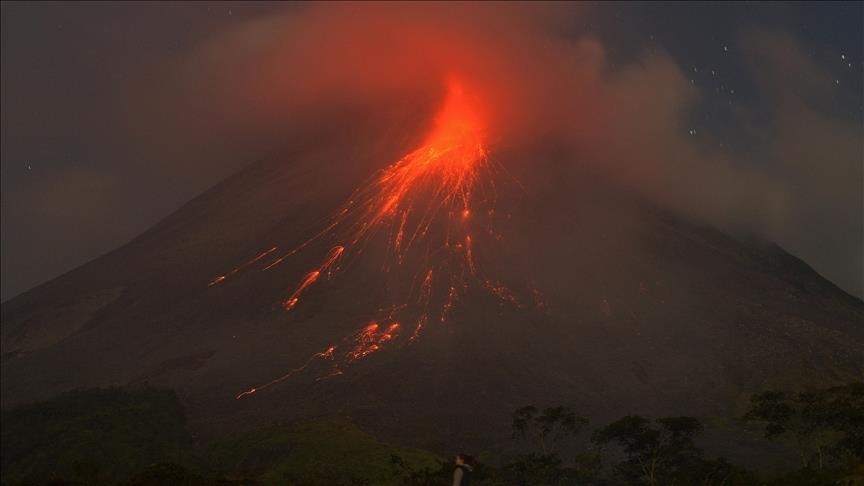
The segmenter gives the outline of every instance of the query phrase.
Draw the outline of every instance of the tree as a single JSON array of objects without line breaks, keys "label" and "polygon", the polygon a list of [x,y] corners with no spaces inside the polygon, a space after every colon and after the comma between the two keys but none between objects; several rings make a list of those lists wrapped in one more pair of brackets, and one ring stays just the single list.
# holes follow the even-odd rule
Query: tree
[{"label": "tree", "polygon": [[751,409],[744,417],[749,420],[764,422],[766,438],[772,439],[786,436],[793,440],[798,450],[802,466],[809,469],[815,460],[818,470],[824,469],[829,455],[835,458],[848,458],[850,463],[864,458],[864,383],[857,382],[846,385],[795,393],[779,391],[767,391],[751,396]]},{"label": "tree", "polygon": [[504,472],[511,475],[504,478],[506,483],[537,486],[559,484],[565,481],[567,477],[567,471],[562,466],[562,462],[557,454],[548,454],[530,453],[523,456],[519,456],[518,460],[504,466]]},{"label": "tree", "polygon": [[693,445],[693,438],[704,429],[700,422],[692,417],[672,417],[656,419],[653,424],[649,419],[639,416],[626,416],[596,431],[592,439],[598,446],[603,447],[611,444],[619,447],[625,458],[618,466],[619,473],[631,481],[644,481],[653,486],[665,482],[671,482],[671,478],[690,463],[702,457],[702,451]]},{"label": "tree", "polygon": [[854,382],[847,385],[828,388],[820,391],[821,403],[822,407],[820,417],[824,426],[829,427],[840,435],[838,440],[830,446],[829,450],[833,456],[840,458],[846,457],[849,463],[864,464],[864,382]]},{"label": "tree", "polygon": [[535,406],[525,406],[514,411],[512,425],[514,437],[527,441],[530,445],[538,447],[542,454],[555,454],[557,444],[564,439],[576,437],[587,424],[589,419],[578,416],[569,408],[562,406],[546,408],[541,414]]},{"label": "tree", "polygon": [[674,475],[674,484],[712,486],[750,485],[761,484],[756,474],[731,463],[723,457],[712,459],[700,457],[692,457],[682,461]]},{"label": "tree", "polygon": [[567,407],[561,406],[545,408],[542,412],[533,406],[524,406],[514,411],[512,419],[513,438],[526,442],[531,450],[528,454],[519,456],[504,468],[504,472],[510,475],[507,482],[519,484],[543,485],[572,484],[580,472],[575,469],[564,465],[558,453],[559,446],[568,439],[575,439],[589,421],[577,415]]}]

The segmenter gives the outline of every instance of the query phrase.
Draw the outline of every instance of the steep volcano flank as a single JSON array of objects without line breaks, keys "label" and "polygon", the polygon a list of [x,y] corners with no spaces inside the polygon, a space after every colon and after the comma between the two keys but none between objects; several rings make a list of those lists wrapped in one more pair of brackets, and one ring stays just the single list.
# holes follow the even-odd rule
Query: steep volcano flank
[{"label": "steep volcano flank", "polygon": [[[273,246],[209,281],[208,287],[219,286],[257,266],[264,272],[277,268],[296,255],[327,241],[332,245],[319,262],[308,270],[282,302],[285,311],[294,311],[310,290],[339,273],[343,261],[356,258],[376,247],[387,249],[379,266],[388,277],[387,287],[389,299],[378,303],[379,308],[367,310],[367,317],[361,327],[310,356],[302,365],[239,393],[237,399],[246,398],[308,371],[316,360],[331,361],[331,370],[316,380],[342,376],[346,367],[392,346],[413,343],[434,321],[442,325],[471,288],[483,288],[506,304],[524,308],[527,299],[516,296],[507,284],[490,276],[477,266],[477,255],[487,248],[477,243],[503,239],[492,224],[496,218],[494,174],[487,152],[487,134],[478,99],[467,92],[458,81],[451,80],[429,131],[419,146],[378,172],[366,183],[359,186],[320,230],[298,245],[282,248]],[[532,288],[533,297],[539,307],[539,291]]]},{"label": "steep volcano flank", "polygon": [[[795,386],[859,378],[864,370],[864,306],[774,246],[743,240],[676,218],[594,177],[564,177],[542,158],[531,158],[531,177],[515,174],[519,184],[497,184],[494,227],[504,238],[476,230],[476,266],[507,285],[521,300],[517,306],[472,280],[445,322],[427,326],[419,340],[409,341],[410,329],[395,343],[350,364],[334,377],[330,359],[309,359],[357,334],[382,312],[416,298],[426,274],[414,267],[425,261],[443,270],[452,264],[464,269],[464,252],[428,254],[419,246],[407,251],[401,264],[390,259],[387,230],[371,236],[360,255],[342,259],[338,275],[309,287],[296,307],[286,312],[283,303],[310,269],[318,267],[339,238],[314,242],[268,272],[255,265],[212,288],[206,283],[278,244],[298,245],[323,227],[358,182],[417,147],[418,140],[405,136],[391,146],[363,152],[375,126],[340,143],[318,142],[251,166],[210,190],[128,245],[2,305],[2,398],[4,407],[48,397],[76,387],[148,381],[176,388],[187,406],[192,424],[209,436],[279,420],[336,412],[348,413],[386,434],[421,445],[502,444],[509,440],[509,413],[518,406],[567,404],[598,422],[627,414],[733,416],[746,393],[772,386]],[[307,365],[306,369],[256,394],[236,401],[237,393]],[[447,284],[435,282],[428,307],[441,310],[447,298]],[[507,168],[527,164],[522,157],[491,151],[491,158]],[[445,217],[430,225],[430,233],[446,234]],[[416,319],[416,311],[404,315],[406,323]]]}]

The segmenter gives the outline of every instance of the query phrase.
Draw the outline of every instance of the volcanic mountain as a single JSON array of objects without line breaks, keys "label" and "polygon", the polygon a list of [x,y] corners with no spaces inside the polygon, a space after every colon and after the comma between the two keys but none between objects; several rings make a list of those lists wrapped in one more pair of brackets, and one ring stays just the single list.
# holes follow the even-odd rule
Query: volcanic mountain
[{"label": "volcanic mountain", "polygon": [[[864,305],[774,244],[725,232],[675,216],[598,175],[574,176],[559,155],[476,150],[455,153],[437,143],[453,138],[446,129],[424,139],[393,132],[381,139],[382,125],[373,120],[338,136],[321,132],[266,160],[256,162],[197,197],[128,244],[2,305],[2,404],[4,409],[81,387],[151,383],[175,388],[187,407],[191,425],[206,437],[280,420],[334,413],[347,414],[385,435],[448,451],[456,444],[497,444],[509,439],[509,414],[521,405],[567,405],[598,423],[628,414],[737,417],[748,394],[770,387],[794,387],[859,379],[864,371]],[[504,169],[469,174],[496,179],[494,188],[459,171],[474,169],[475,157]],[[445,163],[447,172],[426,173],[426,167]],[[404,184],[433,184],[420,190]],[[455,117],[467,124],[457,106]]]}]

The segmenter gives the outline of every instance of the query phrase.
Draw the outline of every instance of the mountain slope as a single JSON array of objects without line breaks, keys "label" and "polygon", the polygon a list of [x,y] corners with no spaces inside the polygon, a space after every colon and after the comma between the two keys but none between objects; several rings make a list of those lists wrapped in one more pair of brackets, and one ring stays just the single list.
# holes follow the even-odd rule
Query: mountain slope
[{"label": "mountain slope", "polygon": [[[383,271],[376,241],[335,275],[313,286],[290,313],[281,305],[305,273],[320,263],[329,246],[315,241],[271,270],[261,271],[264,262],[252,264],[218,285],[206,284],[271,247],[294,248],[325,226],[328,217],[359,182],[412,146],[408,136],[378,145],[368,142],[379,127],[372,124],[333,141],[311,140],[284,155],[256,163],[203,194],[125,246],[2,305],[2,407],[49,397],[73,388],[149,382],[176,388],[189,411],[192,425],[208,436],[276,420],[344,412],[387,434],[430,447],[505,443],[509,433],[509,413],[519,405],[567,405],[599,422],[626,414],[720,416],[738,415],[742,396],[765,387],[796,386],[861,378],[864,369],[864,305],[821,277],[804,263],[771,244],[741,239],[677,218],[595,177],[567,178],[541,159],[530,172],[516,170],[520,184],[501,183],[498,204],[507,217],[500,220],[501,241],[477,256],[477,265],[521,291],[518,306],[477,287],[467,288],[444,322],[430,322],[416,341],[400,334],[378,351],[334,370],[332,361],[314,357],[334,345],[342,346],[393,301],[402,283]],[[306,365],[305,369],[252,395],[236,399],[237,394]],[[503,166],[518,167],[524,160],[505,154],[496,157]],[[539,291],[536,299],[525,298],[529,288]]]}]

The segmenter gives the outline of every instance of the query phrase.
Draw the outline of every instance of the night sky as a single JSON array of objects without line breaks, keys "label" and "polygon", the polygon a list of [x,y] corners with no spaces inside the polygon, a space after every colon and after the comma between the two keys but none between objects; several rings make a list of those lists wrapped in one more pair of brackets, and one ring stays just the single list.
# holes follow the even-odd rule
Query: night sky
[{"label": "night sky", "polygon": [[[289,136],[277,122],[288,112],[297,124],[305,114],[280,104],[270,112],[258,110],[242,94],[248,80],[274,71],[255,72],[256,53],[284,44],[290,53],[328,34],[326,18],[351,19],[341,11],[383,7],[358,5],[320,7],[316,5],[231,3],[2,3],[2,301],[122,245],[212,185],[255,160],[265,157]],[[586,39],[603,52],[601,75],[610,92],[627,83],[638,100],[651,100],[668,87],[681,110],[623,110],[609,130],[627,140],[639,140],[640,126],[670,126],[668,150],[685,145],[695,161],[655,167],[669,169],[671,176],[633,183],[644,193],[673,208],[721,226],[741,227],[772,239],[851,294],[864,296],[862,277],[862,183],[864,94],[864,4],[857,2],[709,4],[648,3],[559,6],[548,33],[559,43],[583,44]],[[284,54],[286,79],[308,77],[301,61]],[[613,159],[603,147],[588,149],[598,160]],[[494,20],[478,14],[478,20],[494,33]],[[502,51],[515,37],[502,33]],[[327,49],[329,63],[340,63]],[[347,79],[352,90],[362,83]]]}]

